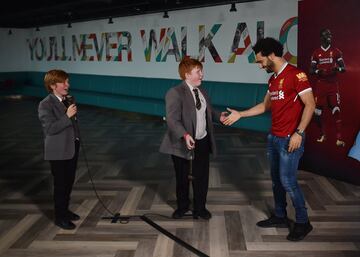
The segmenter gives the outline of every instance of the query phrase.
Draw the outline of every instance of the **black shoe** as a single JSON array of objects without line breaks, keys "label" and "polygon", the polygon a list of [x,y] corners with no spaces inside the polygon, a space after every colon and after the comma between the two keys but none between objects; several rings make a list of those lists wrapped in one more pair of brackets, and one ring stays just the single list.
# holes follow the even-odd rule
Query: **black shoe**
[{"label": "black shoe", "polygon": [[74,229],[76,228],[75,224],[68,220],[55,220],[55,225],[56,225],[61,228],[63,229],[70,230]]},{"label": "black shoe", "polygon": [[208,220],[212,217],[212,215],[206,208],[200,211],[193,211],[193,217],[194,219],[198,219],[199,217],[203,219]]},{"label": "black shoe", "polygon": [[272,227],[281,228],[285,228],[289,227],[289,221],[287,217],[281,218],[274,215],[273,214],[270,218],[257,222],[256,225],[260,227],[267,228]]},{"label": "black shoe", "polygon": [[76,221],[80,219],[80,216],[75,213],[73,213],[73,212],[69,210],[67,214],[67,218],[68,217],[70,221]]},{"label": "black shoe", "polygon": [[189,209],[176,209],[172,215],[172,218],[177,219],[178,219],[182,218]]},{"label": "black shoe", "polygon": [[287,240],[294,241],[299,241],[305,238],[305,237],[308,233],[312,231],[313,228],[309,221],[306,223],[295,223],[293,228],[287,237]]}]

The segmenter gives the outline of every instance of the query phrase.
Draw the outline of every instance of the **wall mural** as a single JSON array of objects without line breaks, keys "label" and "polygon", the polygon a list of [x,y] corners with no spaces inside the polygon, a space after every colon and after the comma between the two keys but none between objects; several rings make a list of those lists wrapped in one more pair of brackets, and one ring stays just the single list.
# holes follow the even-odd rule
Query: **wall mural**
[{"label": "wall mural", "polygon": [[[135,38],[142,41],[144,57],[145,62],[150,62],[154,60],[157,62],[166,62],[169,56],[173,56],[176,62],[180,62],[183,57],[189,55],[188,51],[187,34],[187,27],[184,26],[180,28],[180,38],[176,33],[175,27],[161,28],[159,30],[153,29],[148,30],[142,29],[134,37],[130,31],[94,33],[66,36],[35,37],[27,39],[30,60],[43,61],[103,61],[122,62],[125,57],[128,63],[133,61],[132,54],[132,40]],[[210,32],[206,34],[205,29],[205,25],[198,25],[199,50],[198,54],[191,56],[205,63],[205,51],[208,50],[214,62],[219,63],[225,62],[230,63],[234,63],[236,58],[241,55],[245,55],[250,63],[255,63],[255,56],[251,47],[256,41],[258,37],[262,37],[264,33],[264,21],[258,21],[256,30],[258,35],[255,40],[251,40],[247,24],[246,22],[237,23],[231,46],[229,46],[229,56],[220,56],[213,39],[221,28],[223,24],[215,24],[211,27]],[[292,17],[283,24],[280,31],[280,36],[279,40],[284,44],[286,50],[284,58],[291,63],[296,64],[297,60],[296,56],[289,52],[287,46],[287,35],[292,26],[297,25],[297,17]],[[67,41],[71,42],[72,49],[66,49]]]}]

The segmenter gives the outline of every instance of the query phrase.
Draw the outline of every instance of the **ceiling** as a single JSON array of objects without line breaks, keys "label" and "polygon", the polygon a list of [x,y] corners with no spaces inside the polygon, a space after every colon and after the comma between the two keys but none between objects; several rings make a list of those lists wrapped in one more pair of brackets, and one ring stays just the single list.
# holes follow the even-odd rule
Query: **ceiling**
[{"label": "ceiling", "polygon": [[219,0],[127,0],[37,0],[33,0],[24,2],[9,1],[0,8],[0,27],[7,28],[25,28],[38,27],[52,25],[87,21],[99,19],[106,19],[110,17],[120,17],[153,13],[169,11],[169,16],[171,11],[178,10],[228,4],[234,3],[261,1],[262,0],[223,1]]}]

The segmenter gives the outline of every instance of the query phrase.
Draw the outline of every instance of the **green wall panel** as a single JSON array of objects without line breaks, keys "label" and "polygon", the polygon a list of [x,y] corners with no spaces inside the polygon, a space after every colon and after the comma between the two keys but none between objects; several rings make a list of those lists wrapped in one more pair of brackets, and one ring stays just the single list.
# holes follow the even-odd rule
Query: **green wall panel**
[{"label": "green wall panel", "polygon": [[[135,77],[125,77],[81,74],[70,74],[70,86],[71,94],[74,95],[78,103],[86,104],[129,111],[161,116],[165,116],[165,105],[164,98],[168,89],[180,83],[180,80],[172,79],[147,78]],[[211,99],[212,104],[219,110],[224,110],[228,107],[241,110],[248,108],[262,101],[267,90],[267,84],[218,82],[204,81],[203,85],[206,89]],[[1,90],[1,95],[14,93],[39,97],[44,97],[47,93],[43,85],[44,72],[10,72],[6,73],[0,73],[0,84],[7,80],[14,80],[14,85],[11,89]],[[245,118],[237,122],[233,126],[252,130],[263,131],[268,131],[271,120],[270,114],[267,113],[256,117]]]}]

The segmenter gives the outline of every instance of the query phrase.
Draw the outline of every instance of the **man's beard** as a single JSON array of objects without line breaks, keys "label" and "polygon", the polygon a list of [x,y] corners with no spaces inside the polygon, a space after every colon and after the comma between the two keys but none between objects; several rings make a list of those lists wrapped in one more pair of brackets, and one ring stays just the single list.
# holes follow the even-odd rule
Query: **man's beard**
[{"label": "man's beard", "polygon": [[265,69],[267,73],[271,73],[275,71],[273,71],[274,64],[275,63],[270,60],[268,60],[268,62],[265,68]]},{"label": "man's beard", "polygon": [[265,69],[267,73],[272,73],[273,71],[268,67]]}]

